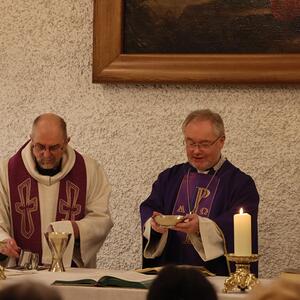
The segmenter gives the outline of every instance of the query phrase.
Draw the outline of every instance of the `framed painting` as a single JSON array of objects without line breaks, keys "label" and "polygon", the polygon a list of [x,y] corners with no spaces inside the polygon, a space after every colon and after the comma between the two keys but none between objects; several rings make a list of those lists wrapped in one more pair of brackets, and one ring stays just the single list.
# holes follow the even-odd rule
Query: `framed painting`
[{"label": "framed painting", "polygon": [[[300,83],[300,1],[270,0],[189,0],[182,1],[166,0],[94,0],[93,47],[93,83],[107,82],[160,83]],[[285,7],[284,2],[296,7]]]}]

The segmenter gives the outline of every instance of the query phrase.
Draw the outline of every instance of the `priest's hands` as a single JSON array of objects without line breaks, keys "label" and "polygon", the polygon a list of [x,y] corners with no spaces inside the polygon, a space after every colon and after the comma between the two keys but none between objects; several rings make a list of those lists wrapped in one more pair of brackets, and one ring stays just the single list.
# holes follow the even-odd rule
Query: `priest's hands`
[{"label": "priest's hands", "polygon": [[196,214],[187,214],[185,217],[184,221],[179,223],[171,229],[174,230],[182,232],[189,234],[195,234],[199,233],[199,216]]},{"label": "priest's hands", "polygon": [[19,257],[20,248],[17,245],[16,241],[12,238],[9,238],[2,241],[1,242],[0,248],[0,252],[5,255],[11,257]]},{"label": "priest's hands", "polygon": [[[176,225],[170,228],[172,230],[183,232],[189,234],[199,234],[199,216],[196,214],[187,214],[184,220]],[[154,211],[151,219],[151,223],[150,223],[153,230],[161,234],[162,234],[168,231],[168,228],[160,226],[155,220],[155,216],[160,215],[161,213]]]},{"label": "priest's hands", "polygon": [[168,231],[168,228],[164,227],[163,227],[158,224],[157,223],[154,218],[156,217],[154,216],[161,215],[161,213],[154,211],[152,215],[151,222],[150,220],[151,227],[153,230],[161,234],[162,234]]}]

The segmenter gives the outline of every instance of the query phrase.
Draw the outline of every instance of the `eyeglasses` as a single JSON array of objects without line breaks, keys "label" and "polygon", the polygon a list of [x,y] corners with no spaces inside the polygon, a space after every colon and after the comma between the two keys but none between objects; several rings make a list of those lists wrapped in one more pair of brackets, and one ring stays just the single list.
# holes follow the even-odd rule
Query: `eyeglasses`
[{"label": "eyeglasses", "polygon": [[223,137],[223,136],[224,135],[220,136],[216,139],[212,141],[207,141],[199,142],[197,143],[191,140],[185,140],[184,143],[189,149],[195,150],[197,148],[204,149],[208,149],[216,143],[219,139]]},{"label": "eyeglasses", "polygon": [[38,143],[34,144],[33,143],[33,147],[38,153],[42,153],[46,151],[47,150],[53,154],[55,154],[62,150],[63,150],[63,145],[57,144],[48,146]]}]

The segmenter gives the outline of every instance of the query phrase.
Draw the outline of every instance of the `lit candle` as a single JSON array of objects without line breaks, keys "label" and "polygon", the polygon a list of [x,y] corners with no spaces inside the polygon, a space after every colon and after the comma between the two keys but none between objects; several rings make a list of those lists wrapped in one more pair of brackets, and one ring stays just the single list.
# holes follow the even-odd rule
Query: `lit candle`
[{"label": "lit candle", "polygon": [[247,213],[243,213],[243,209],[241,208],[239,212],[239,214],[235,214],[234,217],[234,254],[237,256],[248,256],[252,255],[252,250],[251,229],[251,217],[252,216]]}]

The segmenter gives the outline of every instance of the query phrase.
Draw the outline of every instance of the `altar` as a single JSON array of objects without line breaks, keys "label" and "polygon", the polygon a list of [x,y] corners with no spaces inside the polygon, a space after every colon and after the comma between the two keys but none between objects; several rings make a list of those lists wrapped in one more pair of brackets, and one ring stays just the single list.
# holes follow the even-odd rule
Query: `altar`
[{"label": "altar", "polygon": [[[134,271],[107,270],[101,269],[90,269],[68,268],[67,267],[66,272],[49,272],[48,270],[36,271],[27,271],[7,270],[5,273],[8,279],[0,281],[0,290],[7,285],[27,280],[41,282],[47,285],[51,285],[53,288],[58,290],[62,296],[64,300],[80,300],[84,299],[95,300],[115,300],[119,299],[126,300],[145,300],[147,295],[147,290],[145,289],[110,287],[94,287],[62,285],[52,285],[54,281],[58,280],[71,281],[83,279],[92,279],[97,280],[104,276],[108,275],[126,279],[126,280],[139,281],[151,279],[155,279],[155,275],[146,275],[138,273]],[[234,293],[224,293],[223,291],[225,277],[217,276],[207,277],[216,289],[219,300],[227,300],[242,299],[246,297],[247,293],[242,292]],[[264,283],[270,280],[263,280]]]}]

